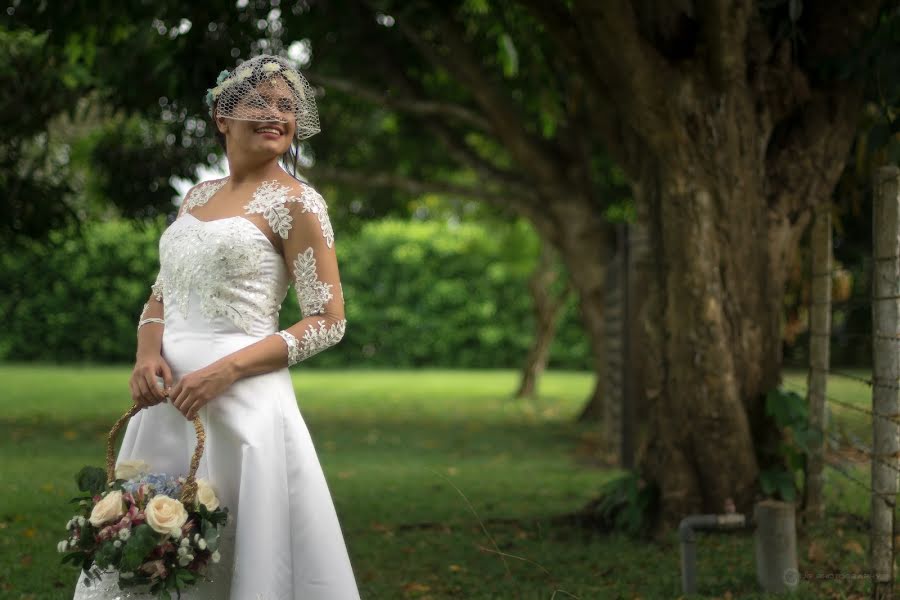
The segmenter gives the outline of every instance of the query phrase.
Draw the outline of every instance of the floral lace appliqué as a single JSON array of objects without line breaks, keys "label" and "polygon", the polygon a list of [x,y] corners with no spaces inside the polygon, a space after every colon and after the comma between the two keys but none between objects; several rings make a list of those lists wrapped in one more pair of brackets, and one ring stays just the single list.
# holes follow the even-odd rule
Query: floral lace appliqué
[{"label": "floral lace appliqu\u00e9", "polygon": [[275,179],[261,183],[255,191],[252,199],[244,208],[247,213],[259,213],[263,215],[274,232],[284,239],[288,238],[288,233],[292,226],[293,218],[285,204],[290,190],[288,186],[280,185]]},{"label": "floral lace appliqu\u00e9", "polygon": [[293,272],[295,280],[295,286],[299,307],[304,318],[324,312],[326,303],[334,297],[331,291],[332,284],[318,280],[316,268],[316,261],[312,246],[302,253],[298,254],[293,263]]},{"label": "floral lace appliqu\u00e9", "polygon": [[162,294],[163,286],[161,272],[157,274],[155,282],[151,286],[153,296],[157,301],[162,302],[163,300],[163,292]]},{"label": "floral lace appliqu\u00e9", "polygon": [[324,199],[314,188],[305,185],[299,197],[290,195],[291,190],[289,186],[279,184],[276,179],[262,182],[253,194],[253,198],[244,208],[248,214],[255,213],[262,214],[274,232],[286,240],[293,225],[293,219],[287,206],[287,202],[300,202],[303,207],[302,211],[316,214],[324,237],[329,248],[334,245],[334,234]]},{"label": "floral lace appliqu\u00e9", "polygon": [[318,327],[310,324],[300,340],[286,330],[275,332],[286,341],[288,349],[288,363],[289,367],[326,349],[338,343],[345,334],[346,326],[346,319],[339,320],[329,327],[325,319],[317,319]]},{"label": "floral lace appliqu\u00e9", "polygon": [[194,208],[206,204],[215,193],[226,184],[228,177],[222,179],[201,184],[193,188],[192,190],[184,200],[183,204],[182,213],[191,211]]},{"label": "floral lace appliqu\u00e9", "polygon": [[322,196],[313,188],[309,187],[305,187],[300,197],[295,199],[303,204],[303,212],[310,212],[317,215],[327,246],[330,248],[334,245],[334,234],[327,210],[327,206]]}]

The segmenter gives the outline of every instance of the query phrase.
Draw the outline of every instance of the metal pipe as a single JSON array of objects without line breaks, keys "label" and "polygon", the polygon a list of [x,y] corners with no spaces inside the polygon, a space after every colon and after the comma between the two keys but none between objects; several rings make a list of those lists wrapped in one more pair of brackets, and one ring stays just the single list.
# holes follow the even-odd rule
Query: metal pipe
[{"label": "metal pipe", "polygon": [[678,531],[681,549],[681,559],[682,593],[687,594],[692,594],[696,592],[696,530],[732,530],[747,527],[747,520],[743,514],[735,513],[727,514],[700,514],[690,515],[682,519],[678,527]]}]

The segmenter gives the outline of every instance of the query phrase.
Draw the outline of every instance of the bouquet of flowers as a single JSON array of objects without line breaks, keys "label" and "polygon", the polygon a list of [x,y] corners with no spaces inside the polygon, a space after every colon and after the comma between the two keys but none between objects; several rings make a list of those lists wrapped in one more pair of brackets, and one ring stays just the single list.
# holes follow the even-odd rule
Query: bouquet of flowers
[{"label": "bouquet of flowers", "polygon": [[136,404],[116,423],[107,440],[107,470],[86,466],[75,476],[79,489],[90,495],[73,498],[70,502],[79,504],[79,512],[67,522],[67,538],[58,543],[57,550],[65,554],[61,561],[81,568],[87,575],[86,584],[99,580],[102,572],[118,572],[119,589],[144,586],[161,598],[171,598],[173,592],[180,598],[181,590],[205,577],[209,562],[220,562],[218,544],[221,531],[228,519],[228,509],[220,507],[215,491],[208,481],[194,478],[206,438],[199,417],[193,419],[198,441],[187,477],[151,472],[151,465],[139,460],[122,461],[114,468],[113,441],[123,423],[140,409]]}]

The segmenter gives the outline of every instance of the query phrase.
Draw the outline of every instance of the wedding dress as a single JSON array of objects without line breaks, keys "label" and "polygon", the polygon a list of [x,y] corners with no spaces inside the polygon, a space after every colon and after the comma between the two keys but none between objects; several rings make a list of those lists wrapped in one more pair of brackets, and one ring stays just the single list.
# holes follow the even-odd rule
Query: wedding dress
[{"label": "wedding dress", "polygon": [[[343,298],[334,251],[334,236],[323,197],[307,184],[288,186],[273,180],[260,183],[241,216],[203,220],[190,212],[208,202],[229,178],[200,183],[187,193],[177,218],[160,237],[160,269],[151,294],[164,305],[163,356],[171,368],[175,380],[268,336],[277,335],[283,340],[289,367],[337,343],[344,335]],[[182,600],[359,600],[359,595],[332,498],[309,433],[300,412],[288,368],[240,379],[198,411],[206,432],[206,444],[196,477],[209,479],[229,517],[220,545],[221,562],[209,565],[211,582],[202,582],[182,592]],[[157,472],[186,475],[197,438],[193,426],[169,401],[139,411],[128,423],[116,461],[143,459]],[[87,586],[81,572],[73,600],[155,599],[154,595],[118,589],[116,573],[104,574],[102,582]],[[278,332],[278,314],[292,279],[304,318],[292,327]]]}]

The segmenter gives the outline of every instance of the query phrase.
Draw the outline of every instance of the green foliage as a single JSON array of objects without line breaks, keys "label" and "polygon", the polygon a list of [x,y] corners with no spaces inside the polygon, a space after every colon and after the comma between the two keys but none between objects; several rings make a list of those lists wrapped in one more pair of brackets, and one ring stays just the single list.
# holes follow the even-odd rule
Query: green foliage
[{"label": "green foliage", "polygon": [[131,531],[131,535],[122,548],[122,557],[118,567],[122,571],[133,571],[139,567],[145,560],[148,554],[156,547],[160,540],[160,535],[146,523],[134,527]]},{"label": "green foliage", "polygon": [[[538,238],[526,223],[484,226],[473,223],[387,221],[368,224],[358,234],[338,239],[337,248],[348,326],[344,339],[334,347],[309,359],[309,365],[332,366],[363,365],[372,366],[519,367],[534,335],[532,301],[526,284],[538,257]],[[30,245],[25,253],[0,257],[0,279],[12,282],[12,293],[0,298],[0,312],[10,316],[0,335],[0,359],[75,362],[133,362],[137,319],[158,269],[158,239],[164,225],[161,216],[143,228],[124,220],[87,225],[83,238],[59,231],[51,233],[52,246]],[[550,366],[574,369],[590,369],[589,346],[577,315],[577,301],[573,293],[567,300],[552,350]],[[291,290],[284,301],[280,325],[289,326],[300,318],[296,295]]]},{"label": "green foliage", "polygon": [[76,482],[80,491],[84,492],[88,492],[92,495],[99,495],[106,489],[106,474],[104,470],[97,467],[85,466],[76,474]]},{"label": "green foliage", "polygon": [[810,427],[807,402],[805,398],[798,393],[780,388],[769,390],[766,400],[766,414],[774,419],[776,424],[783,434],[783,438],[779,445],[779,453],[783,460],[783,466],[765,468],[760,475],[760,483],[764,493],[770,496],[776,496],[788,502],[795,500],[798,492],[797,477],[805,464],[806,457],[809,453],[811,446],[822,441],[822,432]]},{"label": "green foliage", "polygon": [[611,480],[602,486],[596,510],[597,515],[612,528],[632,536],[638,536],[648,532],[651,525],[651,517],[654,513],[658,500],[658,488],[652,484],[648,484],[637,472],[630,472],[625,475]]}]

